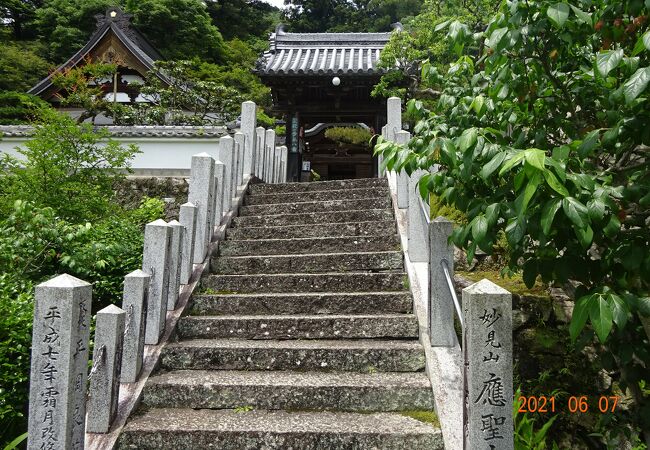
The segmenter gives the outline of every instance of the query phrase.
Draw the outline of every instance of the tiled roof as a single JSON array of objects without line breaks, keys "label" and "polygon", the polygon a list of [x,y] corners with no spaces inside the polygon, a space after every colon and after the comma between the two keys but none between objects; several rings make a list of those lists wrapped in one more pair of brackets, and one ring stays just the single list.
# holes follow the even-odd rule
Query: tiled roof
[{"label": "tiled roof", "polygon": [[[149,138],[218,138],[228,134],[227,128],[223,126],[116,126],[102,126],[103,129],[107,129],[113,138],[132,138],[136,137]],[[33,135],[34,129],[32,126],[24,125],[8,125],[6,126],[0,126],[0,134],[4,137],[29,137]]]},{"label": "tiled roof", "polygon": [[381,52],[390,38],[391,33],[285,33],[281,26],[270,36],[270,49],[262,55],[258,61],[256,72],[261,75],[302,75],[306,74],[325,75],[347,74],[368,75],[385,73],[384,69],[376,68]]},{"label": "tiled roof", "polygon": [[[66,69],[74,67],[78,64],[86,59],[90,53],[107,34],[112,33],[128,48],[137,59],[141,63],[150,71],[154,68],[155,61],[161,58],[157,51],[151,46],[143,35],[130,26],[129,20],[130,16],[124,13],[118,8],[110,8],[107,12],[106,17],[98,17],[99,21],[97,30],[90,38],[86,45],[59,67],[51,74],[29,90],[28,93],[38,95],[42,93],[52,86],[52,78],[53,74],[58,73]],[[166,83],[170,85],[170,81],[163,73],[157,75]],[[115,13],[114,17],[111,15]]]}]

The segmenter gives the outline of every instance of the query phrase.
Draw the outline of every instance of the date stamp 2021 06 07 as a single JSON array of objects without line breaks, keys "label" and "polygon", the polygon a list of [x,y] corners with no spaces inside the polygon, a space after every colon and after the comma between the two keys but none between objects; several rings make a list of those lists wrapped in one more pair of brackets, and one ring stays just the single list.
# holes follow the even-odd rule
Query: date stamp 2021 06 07
[{"label": "date stamp 2021 06 07", "polygon": [[[597,406],[597,410],[601,413],[611,413],[616,409],[620,396],[601,396],[593,398],[584,395],[582,396],[570,396],[566,403],[566,410],[571,413],[585,413],[589,411],[590,405]],[[519,407],[518,412],[523,413],[529,412],[546,413],[554,413],[559,411],[555,408],[564,405],[554,396],[541,396],[520,396],[518,399]]]}]

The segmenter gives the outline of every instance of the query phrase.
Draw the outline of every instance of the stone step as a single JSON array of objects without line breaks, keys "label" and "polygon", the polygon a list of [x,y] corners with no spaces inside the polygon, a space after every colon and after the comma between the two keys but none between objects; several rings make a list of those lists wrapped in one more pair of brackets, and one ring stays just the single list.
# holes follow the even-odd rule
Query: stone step
[{"label": "stone step", "polygon": [[412,372],[423,371],[425,364],[424,352],[418,340],[389,340],[373,339],[351,340],[252,340],[230,339],[194,339],[167,344],[163,349],[161,356],[161,368],[169,370],[188,369],[197,370],[298,370],[372,372]]},{"label": "stone step", "polygon": [[418,322],[413,314],[392,314],[376,315],[276,315],[220,316],[183,316],[177,326],[176,330],[180,339],[205,338],[275,339],[349,339],[382,338],[393,339],[418,338]]},{"label": "stone step", "polygon": [[325,410],[367,412],[383,411],[434,410],[432,391],[428,377],[424,372],[412,373],[295,372],[179,370],[156,375],[147,381],[143,394],[144,407],[163,408],[167,407],[188,408],[231,409],[249,407],[256,409],[321,411]]},{"label": "stone step", "polygon": [[[370,271],[403,270],[403,254],[398,251],[386,252],[344,253],[337,253],[302,255],[259,256],[213,257],[210,266],[212,273],[227,274],[302,273],[310,273],[346,271]],[[246,242],[256,242],[254,241],[242,241]]]},{"label": "stone step", "polygon": [[391,201],[389,196],[376,196],[371,198],[353,200],[343,199],[326,201],[304,202],[297,202],[277,204],[270,204],[247,206],[243,206],[239,208],[238,215],[242,217],[287,214],[298,214],[335,211],[365,210],[382,209],[387,209],[391,207]]},{"label": "stone step", "polygon": [[240,275],[209,275],[201,280],[201,290],[211,289],[217,293],[226,293],[230,294],[241,293],[318,292],[346,292],[369,291],[397,291],[406,290],[407,278],[406,274],[402,272],[367,273],[363,272],[351,272],[345,273],[293,274],[262,274]]},{"label": "stone step", "polygon": [[296,193],[258,194],[249,195],[245,197],[244,204],[248,206],[252,205],[279,204],[292,203],[296,201],[304,202],[327,201],[343,199],[351,200],[358,199],[364,199],[376,197],[390,197],[390,191],[387,185],[382,187],[353,189],[317,191],[309,191],[300,193]]},{"label": "stone step", "polygon": [[342,211],[296,214],[283,214],[275,215],[255,216],[235,217],[232,224],[236,227],[272,227],[296,225],[319,224],[329,224],[351,222],[384,221],[394,221],[393,211],[390,209],[377,209],[373,210]]},{"label": "stone step", "polygon": [[226,233],[228,239],[237,240],[272,239],[280,236],[288,239],[293,238],[325,237],[346,236],[370,236],[396,234],[395,222],[392,220],[384,220],[378,222],[374,221],[366,222],[321,224],[282,226],[246,227],[228,228]]},{"label": "stone step", "polygon": [[344,293],[302,293],[290,294],[286,293],[272,294],[265,293],[255,294],[227,295],[195,295],[191,298],[189,308],[189,315],[221,315],[284,314],[369,314],[412,313],[413,300],[409,292],[403,292],[366,292]]},{"label": "stone step", "polygon": [[241,410],[225,410],[165,408],[155,408],[135,417],[127,424],[118,441],[118,450],[144,450],[163,449],[186,450],[212,449],[227,450],[297,450],[368,449],[397,450],[443,450],[442,430],[398,413],[374,413],[370,414],[341,412],[295,412],[256,410],[245,412]]},{"label": "stone step", "polygon": [[308,192],[334,190],[365,189],[384,187],[388,187],[388,181],[384,178],[368,178],[364,179],[359,179],[339,180],[319,182],[303,182],[276,184],[268,184],[262,183],[258,184],[254,184],[249,187],[249,191],[250,195],[265,194],[294,193],[299,199],[299,193]]},{"label": "stone step", "polygon": [[280,239],[250,240],[227,240],[219,245],[219,255],[224,256],[253,256],[276,255],[314,254],[364,252],[401,251],[401,244],[398,236],[394,234],[381,236],[358,236],[336,237]]}]

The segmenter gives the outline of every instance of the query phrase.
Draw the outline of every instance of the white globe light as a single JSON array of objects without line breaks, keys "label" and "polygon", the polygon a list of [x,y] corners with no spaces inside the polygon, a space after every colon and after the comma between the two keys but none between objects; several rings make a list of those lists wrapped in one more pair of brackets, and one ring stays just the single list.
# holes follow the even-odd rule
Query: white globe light
[{"label": "white globe light", "polygon": [[334,77],[332,80],[332,84],[335,86],[339,86],[341,82],[340,78],[338,77]]}]

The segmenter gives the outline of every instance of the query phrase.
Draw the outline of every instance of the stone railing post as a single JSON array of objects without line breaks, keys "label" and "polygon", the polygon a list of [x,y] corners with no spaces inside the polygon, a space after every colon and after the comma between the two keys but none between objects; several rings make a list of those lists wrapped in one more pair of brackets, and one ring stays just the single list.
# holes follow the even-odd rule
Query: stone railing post
[{"label": "stone railing post", "polygon": [[[403,209],[408,207],[408,201],[409,196],[408,185],[408,176],[405,170],[401,170],[400,172],[396,174],[396,178],[397,198],[398,208]],[[396,135],[395,143],[405,145],[410,141],[411,136],[409,132],[405,131],[399,131]]]},{"label": "stone railing post", "polygon": [[224,200],[223,205],[223,212],[226,213],[231,210],[232,204],[233,191],[232,188],[232,182],[234,171],[234,139],[229,136],[226,136],[219,139],[219,160],[223,163],[225,167],[223,187],[223,196]]},{"label": "stone railing post", "polygon": [[143,257],[142,270],[151,276],[149,289],[145,339],[145,344],[156,345],[164,331],[166,316],[169,285],[169,265],[171,249],[172,228],[164,220],[160,219],[145,225],[145,231]]},{"label": "stone railing post", "polygon": [[214,211],[213,225],[218,226],[220,225],[225,212],[225,202],[224,181],[226,169],[225,165],[220,160],[215,161],[214,184],[214,202],[213,213]]},{"label": "stone railing post", "polygon": [[212,233],[212,226],[215,214],[214,215],[215,173],[215,162],[213,158],[206,153],[201,153],[192,157],[192,162],[191,177],[189,189],[188,201],[198,208],[195,237],[194,258],[194,263],[202,263],[205,258]]},{"label": "stone railing post", "polygon": [[386,139],[391,141],[395,141],[396,135],[402,128],[402,115],[401,98],[397,97],[390,97],[387,101],[387,132]]},{"label": "stone railing post", "polygon": [[92,285],[69,275],[61,275],[36,286],[33,324],[27,446],[28,450],[39,450],[45,448],[68,449],[83,449],[86,418],[86,406],[85,402],[92,293]]},{"label": "stone railing post", "polygon": [[141,270],[136,270],[125,276],[124,282],[122,308],[126,313],[122,360],[122,368],[120,378],[122,383],[132,383],[137,381],[142,367],[147,309],[147,302],[150,279],[149,275]]},{"label": "stone railing post", "polygon": [[168,293],[167,310],[174,310],[179,297],[180,279],[180,273],[182,261],[182,248],[184,231],[184,227],[176,219],[167,223],[172,229],[172,231],[169,272],[169,284]]},{"label": "stone railing post", "polygon": [[184,228],[182,248],[181,252],[182,256],[181,259],[180,282],[182,284],[187,284],[192,276],[193,268],[194,245],[197,214],[197,207],[193,204],[188,202],[180,206],[179,221]]},{"label": "stone railing post", "polygon": [[265,133],[265,143],[267,148],[268,154],[268,165],[265,178],[263,179],[268,183],[274,183],[275,163],[276,156],[275,133],[274,129],[268,129]]},{"label": "stone railing post", "polygon": [[256,157],[255,152],[255,136],[257,124],[256,111],[256,104],[251,101],[242,102],[241,123],[241,131],[245,136],[244,168],[244,175],[252,175],[254,168],[254,162]]},{"label": "stone railing post", "polygon": [[117,412],[119,397],[119,392],[125,321],[125,312],[120,308],[114,305],[110,305],[97,313],[94,341],[93,364],[90,380],[86,432],[93,433],[108,433]]},{"label": "stone railing post", "polygon": [[428,231],[429,251],[429,322],[428,327],[430,339],[432,346],[453,346],[457,343],[454,328],[454,303],[443,269],[443,260],[449,270],[450,276],[453,283],[454,246],[448,243],[453,230],[453,223],[443,217],[439,217],[431,221]]},{"label": "stone railing post", "polygon": [[264,174],[266,159],[265,133],[265,129],[262,127],[256,127],[256,140],[255,145],[256,149],[256,153],[258,157],[256,161],[256,172],[255,174],[257,178],[262,179]]},{"label": "stone railing post", "polygon": [[428,173],[422,169],[414,171],[409,178],[408,191],[408,208],[407,212],[408,230],[408,247],[409,257],[411,262],[427,262],[429,257],[426,219],[423,215],[422,208],[419,201],[420,195],[418,188],[418,182],[422,176]]},{"label": "stone railing post", "polygon": [[288,154],[288,147],[282,145],[281,150],[281,159],[280,176],[278,182],[281,183],[286,183],[287,181],[287,176]]},{"label": "stone railing post", "polygon": [[234,136],[236,151],[236,159],[234,183],[235,189],[236,194],[236,187],[243,185],[243,160],[245,149],[245,140],[246,138],[244,134],[240,132],[236,132]]},{"label": "stone railing post", "polygon": [[500,450],[512,450],[514,446],[513,439],[513,382],[512,297],[510,293],[488,280],[484,279],[462,290],[462,304],[464,320],[463,341],[463,354],[466,373],[464,390],[466,397],[463,402],[466,408],[464,412],[464,421],[467,425],[465,436],[465,448],[471,449],[491,447]]}]

